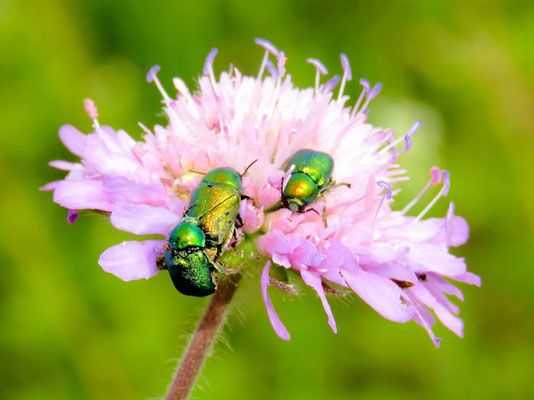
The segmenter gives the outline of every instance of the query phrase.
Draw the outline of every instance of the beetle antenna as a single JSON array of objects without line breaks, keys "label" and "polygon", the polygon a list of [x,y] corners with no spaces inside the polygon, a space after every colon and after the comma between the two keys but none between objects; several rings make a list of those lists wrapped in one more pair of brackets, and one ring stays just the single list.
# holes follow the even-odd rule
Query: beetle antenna
[{"label": "beetle antenna", "polygon": [[192,173],[196,173],[202,175],[206,175],[206,173],[197,171],[195,170],[187,170]]},{"label": "beetle antenna", "polygon": [[250,164],[246,167],[245,171],[239,176],[242,178],[243,178],[243,177],[248,171],[258,160],[257,158],[256,160],[255,160]]}]

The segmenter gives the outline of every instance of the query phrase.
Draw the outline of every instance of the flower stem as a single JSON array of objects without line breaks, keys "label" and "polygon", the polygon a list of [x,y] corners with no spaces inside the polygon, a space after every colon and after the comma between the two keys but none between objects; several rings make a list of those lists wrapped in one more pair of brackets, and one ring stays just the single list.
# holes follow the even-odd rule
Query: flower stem
[{"label": "flower stem", "polygon": [[219,281],[218,287],[209,304],[196,330],[176,373],[166,396],[166,400],[183,400],[187,399],[196,381],[201,369],[216,338],[224,323],[227,310],[230,303],[238,287],[238,283],[242,277],[240,273],[235,273]]}]

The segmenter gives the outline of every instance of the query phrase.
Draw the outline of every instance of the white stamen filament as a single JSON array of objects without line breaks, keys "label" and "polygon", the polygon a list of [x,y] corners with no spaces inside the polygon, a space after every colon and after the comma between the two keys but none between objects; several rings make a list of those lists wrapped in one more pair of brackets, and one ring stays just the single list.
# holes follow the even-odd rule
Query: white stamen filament
[{"label": "white stamen filament", "polygon": [[[359,198],[355,199],[353,199],[343,202],[341,202],[328,208],[326,212],[330,212],[339,208],[344,207],[344,209],[348,208],[348,207],[361,201],[367,197],[364,195]],[[344,212],[343,210],[342,213]]]},{"label": "white stamen filament", "polygon": [[381,155],[386,152],[392,148],[397,146],[400,142],[405,141],[405,137],[403,136],[396,140],[390,143],[390,144],[383,148],[378,151],[378,154]]},{"label": "white stamen filament", "polygon": [[276,69],[271,61],[267,59],[266,65],[265,66],[268,72],[273,78],[277,78],[278,74],[277,70]]},{"label": "white stamen filament", "polygon": [[161,84],[161,83],[155,74],[153,80],[158,90],[161,94],[164,100],[165,104],[169,104],[171,100],[167,93]]},{"label": "white stamen filament", "polygon": [[449,208],[446,215],[445,222],[445,228],[446,232],[449,232],[450,231],[452,218],[454,218],[454,210],[455,206],[454,202],[451,201],[449,205]]},{"label": "white stamen filament", "polygon": [[265,69],[269,54],[269,52],[270,51],[266,50],[261,64],[257,79],[260,81],[263,75]]},{"label": "white stamen filament", "polygon": [[351,117],[354,117],[357,113],[359,109],[361,103],[367,92],[367,88],[363,88],[351,113]]},{"label": "white stamen filament", "polygon": [[367,107],[372,99],[372,98],[369,97],[371,96],[367,96],[365,101],[363,105],[361,106],[361,110],[357,112],[356,116],[357,115],[359,115],[367,109]]},{"label": "white stamen filament", "polygon": [[403,136],[392,142],[387,146],[379,151],[378,154],[380,155],[394,147],[396,147],[400,142],[404,141],[405,145],[400,154],[399,155],[403,153],[408,151],[411,146],[411,138],[417,131],[421,124],[421,121],[416,121],[410,128],[407,133]]},{"label": "white stamen filament", "polygon": [[370,234],[371,241],[373,240],[375,228],[376,221],[380,210],[386,198],[390,199],[392,194],[389,186],[386,182],[380,181],[376,183],[378,185],[386,188],[386,192],[382,196],[376,211],[373,218],[371,232],[371,236]]},{"label": "white stamen filament", "polygon": [[338,102],[340,101],[343,94],[346,82],[346,72],[344,72],[341,82],[340,88],[339,91],[337,100]]},{"label": "white stamen filament", "polygon": [[167,113],[170,119],[174,126],[179,126],[179,122],[180,120],[178,116],[172,107],[172,100],[163,87],[160,81],[157,76],[157,74],[159,67],[155,72],[151,74],[150,79],[147,79],[149,83],[154,82],[158,90],[162,94],[164,104],[167,106]]},{"label": "white stamen filament", "polygon": [[[387,142],[393,138],[395,134],[395,130],[390,128],[389,128],[384,131],[385,130],[381,130],[376,134],[383,133],[385,134],[383,138],[376,144],[377,148],[379,148],[385,144]],[[381,151],[376,154],[381,155]]]},{"label": "white stamen filament", "polygon": [[430,187],[430,186],[434,186],[438,185],[441,181],[442,177],[442,172],[436,167],[432,167],[430,171],[431,175],[431,179],[430,180],[419,193],[401,212],[404,214],[412,208],[426,192]]},{"label": "white stamen filament", "polygon": [[420,221],[426,214],[435,204],[440,198],[446,196],[448,192],[449,188],[449,184],[448,171],[444,170],[442,171],[443,179],[443,184],[441,189],[438,193],[432,200],[420,213],[415,219],[412,223],[416,223]]},{"label": "white stamen filament", "polygon": [[153,134],[143,123],[139,122],[138,123],[138,124],[145,133],[150,136],[154,136]]},{"label": "white stamen filament", "polygon": [[217,84],[214,73],[213,69],[214,68],[210,66],[209,71],[209,78],[215,95],[217,96]]},{"label": "white stamen filament", "polygon": [[406,214],[420,199],[426,192],[430,187],[432,182],[432,178],[423,188],[412,201],[405,206],[405,207],[401,212],[402,214]]},{"label": "white stamen filament", "polygon": [[311,64],[316,68],[316,72],[315,85],[314,95],[317,96],[319,90],[320,82],[320,76],[321,74],[325,75],[329,72],[328,71],[324,65],[318,60],[316,59],[310,58],[306,60],[306,61]]},{"label": "white stamen filament", "polygon": [[179,78],[173,78],[173,83],[175,87],[178,91],[183,96],[186,101],[192,102],[193,100],[190,92],[187,86],[183,80]]},{"label": "white stamen filament", "polygon": [[440,191],[425,208],[416,218],[413,222],[414,223],[419,222],[424,216],[433,206],[442,196],[443,192],[443,187]]},{"label": "white stamen filament", "polygon": [[360,110],[360,111],[357,112],[357,115],[360,115],[361,113],[365,113],[368,111],[367,107],[371,101],[372,100],[378,95],[381,90],[382,86],[382,83],[377,83],[370,89],[366,88],[363,90],[369,90],[367,94],[366,99]]},{"label": "white stamen filament", "polygon": [[93,127],[96,131],[97,130],[100,128],[100,125],[96,117],[95,119],[94,117],[93,122]]},{"label": "white stamen filament", "polygon": [[350,65],[348,58],[343,52],[340,56],[341,60],[342,67],[344,72],[343,75],[340,88],[338,95],[337,101],[340,102],[341,98],[342,98],[346,82],[351,80],[352,78],[352,73]]},{"label": "white stamen filament", "polygon": [[267,114],[268,116],[267,120],[268,120],[273,116],[276,105],[279,95],[281,83],[281,78],[280,74],[278,74],[275,88],[273,96],[273,100],[270,108]]},{"label": "white stamen filament", "polygon": [[[273,116],[275,107],[278,100],[281,86],[282,79],[285,73],[285,67],[284,67],[286,60],[287,60],[283,51],[281,51],[277,54],[278,64],[278,68],[276,72],[276,79],[277,77],[274,95],[272,104],[268,113],[269,119]],[[278,137],[277,140],[278,142]]]}]

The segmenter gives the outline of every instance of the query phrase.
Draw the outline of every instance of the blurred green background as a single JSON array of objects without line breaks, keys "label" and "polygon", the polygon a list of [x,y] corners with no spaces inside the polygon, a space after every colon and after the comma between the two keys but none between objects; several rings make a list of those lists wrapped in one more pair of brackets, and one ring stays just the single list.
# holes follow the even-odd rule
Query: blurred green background
[{"label": "blurred green background", "polygon": [[[52,159],[75,160],[57,139],[58,126],[68,122],[87,132],[91,125],[83,110],[82,99],[92,97],[100,108],[100,121],[140,138],[139,120],[149,126],[162,122],[159,93],[144,81],[145,72],[155,63],[162,65],[161,78],[170,92],[172,76],[180,76],[193,87],[209,50],[215,45],[221,51],[214,65],[218,71],[233,63],[246,73],[255,75],[263,54],[253,41],[256,36],[268,39],[287,53],[289,70],[298,86],[312,86],[315,73],[304,59],[318,57],[335,73],[340,73],[339,52],[345,52],[350,58],[355,76],[385,83],[381,96],[371,104],[370,122],[403,130],[417,118],[424,121],[410,154],[402,160],[414,179],[402,185],[399,208],[422,187],[434,163],[451,170],[452,179],[451,198],[471,225],[471,240],[455,254],[467,257],[470,269],[483,277],[482,289],[461,285],[467,299],[461,310],[466,323],[465,338],[461,340],[440,326],[436,333],[444,339],[440,350],[435,349],[423,329],[413,323],[401,325],[386,321],[356,298],[332,302],[340,333],[332,335],[317,297],[309,291],[295,301],[273,294],[276,308],[293,336],[288,344],[275,336],[265,314],[257,277],[250,278],[240,290],[223,339],[205,369],[193,396],[199,399],[533,399],[534,355],[534,237],[534,7],[532,1],[330,1],[292,0],[204,2],[152,1],[0,0],[0,8],[0,316],[0,399],[140,399],[161,397],[206,300],[179,296],[164,273],[148,281],[125,283],[101,270],[96,261],[102,250],[131,236],[113,229],[104,217],[84,215],[73,226],[65,223],[66,211],[51,202],[51,195],[36,188],[65,174],[45,166]],[[448,202],[442,201],[432,214],[443,216]],[[353,81],[347,91],[356,94]]]}]

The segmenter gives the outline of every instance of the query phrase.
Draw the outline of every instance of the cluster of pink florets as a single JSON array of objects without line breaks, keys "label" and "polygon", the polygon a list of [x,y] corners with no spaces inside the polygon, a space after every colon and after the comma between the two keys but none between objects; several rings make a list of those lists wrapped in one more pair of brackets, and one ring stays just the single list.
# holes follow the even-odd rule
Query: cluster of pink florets
[{"label": "cluster of pink florets", "polygon": [[[171,99],[157,78],[158,66],[148,71],[147,80],[156,84],[163,96],[164,109],[169,119],[169,126],[155,126],[152,131],[140,124],[145,133],[142,141],[135,141],[126,132],[99,125],[96,107],[90,99],[84,105],[93,122],[94,132],[84,135],[70,125],[60,128],[60,139],[82,162],[53,161],[51,166],[70,172],[64,180],[50,183],[44,189],[54,190],[54,201],[69,209],[69,222],[75,221],[78,210],[96,210],[107,213],[116,228],[140,235],[161,235],[161,240],[128,241],[109,248],[100,256],[99,265],[124,280],[148,278],[158,273],[156,262],[171,229],[180,221],[191,192],[199,184],[200,176],[195,171],[207,172],[215,167],[230,167],[242,172],[253,160],[258,160],[243,179],[244,194],[251,198],[242,201],[240,213],[245,225],[240,230],[240,241],[254,234],[257,256],[267,260],[261,276],[261,288],[271,323],[280,338],[289,339],[289,334],[277,316],[268,295],[269,268],[272,263],[298,271],[304,282],[316,291],[322,303],[332,329],[336,332],[336,324],[325,293],[332,286],[339,285],[354,292],[384,317],[397,322],[415,321],[426,329],[436,345],[440,343],[431,330],[434,320],[431,310],[443,324],[461,337],[463,326],[458,307],[446,297],[451,294],[462,300],[462,293],[447,279],[479,285],[481,279],[466,271],[465,260],[449,254],[449,247],[464,244],[468,237],[468,226],[464,219],[455,215],[453,202],[445,218],[422,219],[433,204],[449,192],[448,171],[432,168],[429,182],[417,197],[401,211],[391,210],[395,183],[406,179],[405,172],[398,167],[397,159],[409,149],[419,121],[404,135],[397,139],[393,130],[376,128],[366,122],[369,102],[380,92],[381,84],[371,87],[367,81],[361,80],[362,91],[354,106],[349,106],[344,90],[352,75],[347,57],[341,56],[343,76],[335,76],[321,86],[320,77],[328,72],[318,60],[308,59],[317,71],[315,88],[295,89],[285,69],[286,56],[269,42],[256,40],[266,50],[258,77],[243,76],[235,67],[216,78],[212,66],[216,50],[208,56],[198,91],[192,93],[180,78],[173,79],[179,95]],[[313,204],[314,209],[324,210],[327,225],[317,213],[295,214],[286,209],[265,213],[280,200],[284,163],[295,152],[304,148],[320,150],[331,155],[335,161],[334,180],[351,185],[336,186]],[[408,215],[413,205],[432,187],[438,187],[436,195],[417,217]],[[339,85],[337,96],[332,92]]]}]

